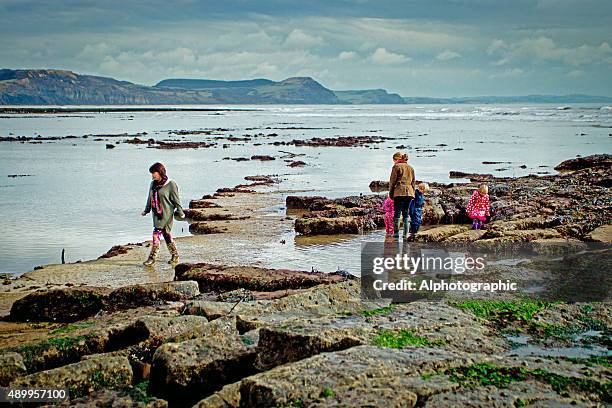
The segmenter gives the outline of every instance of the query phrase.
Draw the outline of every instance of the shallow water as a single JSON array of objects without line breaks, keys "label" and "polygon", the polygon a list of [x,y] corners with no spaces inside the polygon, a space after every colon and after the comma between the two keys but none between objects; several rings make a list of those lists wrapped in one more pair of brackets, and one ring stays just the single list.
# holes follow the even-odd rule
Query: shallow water
[{"label": "shallow water", "polygon": [[[552,105],[473,106],[469,105],[377,106],[247,106],[251,111],[222,112],[155,112],[4,115],[0,119],[0,136],[76,136],[80,138],[45,142],[41,144],[0,142],[0,212],[4,219],[3,243],[0,247],[0,272],[21,273],[41,264],[59,262],[61,250],[66,249],[66,262],[97,257],[113,245],[150,239],[151,219],[140,217],[150,178],[147,168],[154,161],[163,161],[180,187],[183,203],[223,187],[238,185],[244,176],[258,174],[280,174],[284,181],[273,189],[299,189],[331,197],[368,192],[369,181],[387,179],[391,163],[390,157],[397,145],[405,145],[418,179],[447,182],[449,170],[491,173],[502,176],[516,176],[551,171],[555,164],[572,156],[612,152],[612,110],[598,105],[573,106],[567,111]],[[289,233],[284,238],[292,248],[279,252],[276,245],[261,249],[253,256],[268,265],[287,266],[283,262],[301,263],[321,270],[358,268],[358,249],[363,239],[381,240],[385,232],[381,231],[365,237],[337,237],[330,243],[313,243]],[[215,148],[191,150],[160,150],[122,143],[107,151],[104,145],[127,139],[123,137],[97,141],[80,135],[132,133],[147,132],[142,138],[204,141],[219,136],[277,133],[277,137],[256,137],[247,143],[218,140]],[[348,148],[272,146],[271,141],[357,135],[379,135],[396,139],[365,147]],[[210,136],[196,135],[180,136],[169,134],[170,130],[194,130],[224,127],[231,130]],[[250,156],[254,154],[267,154],[277,157],[276,161],[264,162],[222,160],[226,157]],[[309,164],[303,168],[287,168],[281,150],[305,155],[295,158]],[[185,223],[177,223],[173,232],[177,236],[189,234]],[[481,161],[510,162],[488,166]],[[31,176],[9,178],[17,173]]]},{"label": "shallow water", "polygon": [[542,345],[535,344],[531,344],[531,337],[526,335],[511,336],[507,336],[506,339],[516,346],[506,354],[513,356],[528,356],[551,357],[578,358],[587,358],[595,356],[611,356],[612,352],[605,347],[594,344],[588,344],[593,340],[601,341],[606,336],[602,331],[588,330],[572,336],[572,345],[564,347],[546,347]]}]

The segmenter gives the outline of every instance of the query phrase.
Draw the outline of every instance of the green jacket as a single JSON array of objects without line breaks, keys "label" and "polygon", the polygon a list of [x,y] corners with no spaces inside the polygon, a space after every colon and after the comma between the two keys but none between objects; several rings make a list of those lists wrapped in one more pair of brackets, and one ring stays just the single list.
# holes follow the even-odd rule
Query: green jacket
[{"label": "green jacket", "polygon": [[[158,218],[153,212],[153,218],[154,228],[162,229],[167,232],[171,232],[172,228],[175,211],[177,215],[176,218],[180,220],[186,218],[181,205],[177,183],[172,180],[168,180],[164,186],[159,189],[158,194],[159,201],[162,208],[162,217]],[[150,186],[147,200],[144,212],[147,213],[151,212],[152,191],[153,181]]]}]

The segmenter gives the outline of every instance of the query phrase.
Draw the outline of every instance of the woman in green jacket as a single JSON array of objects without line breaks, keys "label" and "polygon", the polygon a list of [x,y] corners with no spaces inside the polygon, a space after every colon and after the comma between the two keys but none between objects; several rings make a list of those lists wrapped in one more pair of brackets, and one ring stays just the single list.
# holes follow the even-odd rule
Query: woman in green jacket
[{"label": "woman in green jacket", "polygon": [[171,256],[170,264],[175,264],[179,262],[179,257],[176,245],[172,238],[171,232],[174,218],[176,213],[177,219],[184,219],[185,217],[180,201],[178,187],[175,181],[169,179],[166,173],[165,167],[160,163],[155,163],[149,168],[152,178],[147,201],[142,217],[152,211],[153,221],[154,226],[153,233],[153,240],[150,254],[148,258],[144,263],[145,266],[152,266],[155,262],[160,248],[161,238],[163,237],[166,243]]}]

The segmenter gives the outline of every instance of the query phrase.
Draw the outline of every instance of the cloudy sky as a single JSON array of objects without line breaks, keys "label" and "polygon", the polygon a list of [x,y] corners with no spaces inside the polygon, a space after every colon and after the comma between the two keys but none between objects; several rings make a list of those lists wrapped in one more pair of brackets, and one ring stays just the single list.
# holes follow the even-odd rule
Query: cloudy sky
[{"label": "cloudy sky", "polygon": [[0,68],[58,68],[99,75],[150,85],[169,77],[224,79],[240,79],[260,77],[279,80],[292,76],[312,76],[326,86],[335,90],[381,88],[407,96],[449,96],[587,93],[612,96],[612,0],[398,0],[394,1],[376,0],[307,0],[295,1],[273,0],[218,0],[212,1],[172,0],[0,0]]}]

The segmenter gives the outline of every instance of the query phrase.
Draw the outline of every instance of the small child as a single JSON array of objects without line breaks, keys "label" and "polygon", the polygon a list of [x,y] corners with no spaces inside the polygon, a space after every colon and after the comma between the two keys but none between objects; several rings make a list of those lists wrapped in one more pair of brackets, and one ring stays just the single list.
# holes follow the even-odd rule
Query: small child
[{"label": "small child", "polygon": [[422,223],[422,219],[423,209],[425,202],[425,195],[429,190],[429,184],[422,182],[417,185],[417,189],[415,191],[415,198],[411,202],[409,207],[410,221],[410,234],[407,241],[414,241],[416,233],[417,233]]},{"label": "small child", "polygon": [[473,220],[472,229],[477,230],[485,228],[483,224],[486,220],[486,216],[490,216],[490,205],[488,191],[488,186],[485,184],[481,184],[477,190],[475,190],[466,207],[466,211],[469,217]]},{"label": "small child", "polygon": [[386,197],[388,198],[384,201],[383,208],[384,213],[385,211],[384,220],[387,237],[394,234],[394,201],[390,197]]}]

